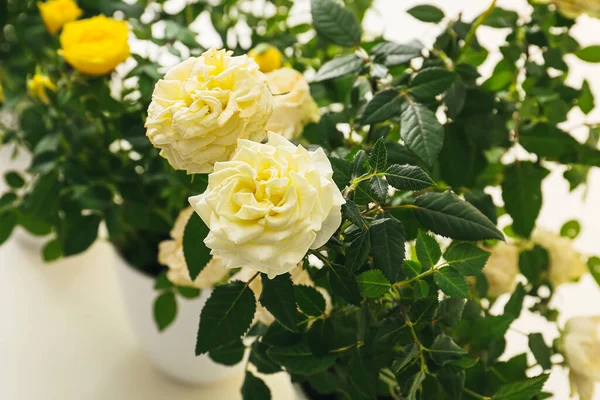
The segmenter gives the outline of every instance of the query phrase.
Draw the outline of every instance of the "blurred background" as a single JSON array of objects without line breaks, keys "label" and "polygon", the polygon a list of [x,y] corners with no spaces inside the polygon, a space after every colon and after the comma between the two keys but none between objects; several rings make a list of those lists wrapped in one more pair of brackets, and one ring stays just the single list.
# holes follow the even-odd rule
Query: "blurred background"
[{"label": "blurred background", "polygon": [[[41,243],[18,231],[0,249],[0,379],[0,399],[17,400],[50,399],[72,400],[79,399],[220,399],[225,400],[241,398],[239,391],[241,378],[212,387],[194,388],[176,384],[155,370],[138,347],[129,326],[121,301],[115,269],[116,255],[108,244],[99,242],[82,255],[48,264],[42,262],[39,254]],[[543,182],[544,202],[538,224],[556,232],[566,220],[575,219],[580,221],[582,230],[575,243],[582,253],[598,253],[600,235],[600,170],[591,170],[588,189],[581,187],[570,193],[561,168],[554,168],[550,177]],[[367,35],[382,35],[388,40],[404,42],[417,38],[429,46],[438,34],[439,26],[421,23],[403,11],[425,2],[414,0],[375,0],[373,9],[366,15],[363,26]],[[578,315],[600,315],[600,292],[594,279],[587,274],[579,283],[560,286],[555,297],[556,306],[562,311],[561,320]],[[506,359],[527,349],[527,332],[543,332],[546,342],[551,342],[559,333],[542,318],[525,312],[508,332]],[[586,78],[594,95],[600,96],[600,64],[589,64],[567,55],[567,62],[571,71],[567,82],[577,88]],[[443,10],[449,19],[461,14],[469,21],[488,7],[488,2],[480,0],[427,0]],[[484,77],[488,76],[501,55],[497,49],[504,42],[505,31],[484,27],[479,28],[478,39],[492,54],[479,70]],[[582,15],[573,30],[573,36],[583,45],[598,44],[600,21]],[[597,108],[586,116],[577,108],[573,108],[562,128],[579,139],[586,133],[581,126],[587,122],[600,122],[600,112]],[[189,28],[198,33],[197,40],[205,47],[224,45],[213,28],[207,15],[200,15]],[[555,367],[545,389],[554,393],[556,399],[568,399],[569,390],[568,377],[562,369]],[[283,373],[269,376],[267,380],[275,399],[294,399],[294,394],[289,379]],[[10,161],[11,148],[3,147],[0,151],[0,173],[10,169],[24,168],[28,165],[26,154]],[[310,21],[310,0],[296,0],[292,13],[295,24]],[[497,6],[525,13],[528,6],[525,0],[498,0]],[[133,52],[150,54],[157,50],[150,47],[142,48],[132,40]],[[167,1],[165,6],[176,10],[182,7],[183,1]],[[167,54],[160,54],[160,61],[165,67],[174,62]],[[249,6],[261,10],[265,8],[265,1],[249,1]],[[7,189],[0,180],[0,194]]]}]

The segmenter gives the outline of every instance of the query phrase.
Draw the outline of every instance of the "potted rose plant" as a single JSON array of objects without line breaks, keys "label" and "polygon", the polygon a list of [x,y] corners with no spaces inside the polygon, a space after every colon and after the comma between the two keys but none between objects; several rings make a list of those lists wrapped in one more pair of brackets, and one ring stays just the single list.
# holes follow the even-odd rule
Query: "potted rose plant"
[{"label": "potted rose plant", "polygon": [[[573,188],[585,183],[587,174],[600,160],[592,124],[588,141],[582,144],[557,126],[575,106],[588,113],[593,107],[593,96],[585,83],[579,90],[564,83],[568,68],[561,58],[570,53],[592,62],[597,48],[581,48],[569,33],[574,21],[557,6],[533,4],[528,18],[521,18],[514,12],[496,7],[495,2],[474,21],[446,20],[442,11],[430,5],[411,8],[409,14],[428,23],[444,23],[444,30],[430,49],[417,42],[403,44],[380,40],[363,43],[360,25],[352,12],[333,0],[311,0],[315,41],[296,48],[292,66],[299,70],[312,66],[309,54],[323,61],[311,84],[316,101],[330,110],[316,124],[305,127],[299,145],[272,131],[263,144],[246,135],[225,160],[215,158],[205,191],[188,199],[196,213],[189,218],[181,240],[186,274],[192,282],[217,260],[227,269],[249,271],[250,279],[231,279],[215,287],[201,311],[195,351],[227,364],[244,361],[247,376],[241,390],[243,398],[270,398],[268,387],[255,374],[286,370],[310,398],[481,399],[521,399],[548,398],[543,386],[554,363],[570,365],[574,390],[589,399],[596,379],[591,356],[581,351],[583,345],[597,352],[596,321],[592,317],[568,321],[562,336],[552,344],[538,332],[527,334],[534,364],[523,354],[501,361],[506,345],[505,334],[527,305],[528,309],[563,327],[551,300],[557,286],[580,278],[588,269],[596,277],[597,257],[586,259],[571,245],[581,226],[575,221],[566,222],[558,235],[535,227],[542,201],[541,184],[554,162],[568,166],[565,176]],[[481,25],[507,29],[506,43],[501,49],[504,56],[488,79],[481,80],[477,68],[489,53],[476,40]],[[157,147],[195,149],[196,137],[172,137]],[[309,274],[315,287],[296,284],[290,276],[300,268]],[[171,164],[177,168],[197,168],[194,160],[173,153]],[[268,325],[254,317],[258,306],[265,308],[276,320]],[[511,294],[502,311],[492,307],[503,294]],[[501,202],[483,189],[500,188]],[[185,92],[174,93],[167,104],[175,104]],[[258,298],[251,287],[259,279],[262,287]],[[532,56],[534,50],[543,54],[543,61]],[[516,147],[526,152],[514,155]]]}]

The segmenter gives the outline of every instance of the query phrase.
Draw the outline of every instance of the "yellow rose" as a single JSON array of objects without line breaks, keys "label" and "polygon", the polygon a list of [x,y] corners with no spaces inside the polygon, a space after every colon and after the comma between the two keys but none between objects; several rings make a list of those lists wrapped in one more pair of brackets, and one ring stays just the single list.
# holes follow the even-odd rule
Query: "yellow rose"
[{"label": "yellow rose", "polygon": [[302,134],[304,125],[310,122],[319,122],[321,115],[317,105],[311,96],[310,92],[310,88],[303,75],[299,72],[290,68],[282,68],[266,74],[268,85],[271,92],[274,96],[275,104],[273,113],[270,118],[267,125],[267,130],[278,133],[290,140],[296,139]]},{"label": "yellow rose", "polygon": [[49,0],[45,2],[38,2],[37,4],[43,21],[48,31],[53,34],[59,31],[66,23],[77,20],[82,15],[83,11],[78,7],[76,2],[72,0]]},{"label": "yellow rose", "polygon": [[583,275],[588,272],[587,266],[582,259],[581,255],[575,248],[571,239],[560,236],[552,232],[541,229],[537,229],[532,236],[532,241],[548,251],[549,261],[548,269],[549,275],[549,281],[556,287],[567,282],[576,281]]},{"label": "yellow rose", "polygon": [[190,203],[209,228],[209,233],[204,241],[213,256],[220,256],[227,268],[248,268],[265,273],[271,278],[290,271],[302,260],[310,248],[316,249],[324,245],[336,231],[341,222],[341,205],[346,202],[332,179],[333,172],[330,162],[322,149],[310,152],[300,146],[296,146],[280,135],[269,131],[268,142],[264,144],[239,139],[237,150],[230,161],[216,163],[214,172],[209,175],[208,187],[203,194],[189,198]]},{"label": "yellow rose", "polygon": [[488,281],[489,287],[488,294],[493,297],[497,297],[503,294],[512,292],[516,284],[515,280],[519,272],[519,249],[516,245],[500,242],[493,247],[483,247],[483,249],[491,253],[485,266],[483,272]]},{"label": "yellow rose", "polygon": [[591,316],[589,317],[575,317],[568,320],[565,326],[564,332],[561,338],[560,348],[570,369],[569,373],[572,395],[579,394],[581,400],[592,400],[594,397],[595,382],[600,382],[600,316]]},{"label": "yellow rose", "polygon": [[212,171],[215,162],[229,160],[237,145],[237,139],[262,140],[266,135],[265,127],[273,107],[273,98],[267,86],[265,78],[254,61],[246,56],[232,57],[230,51],[211,49],[197,58],[192,57],[173,67],[166,74],[155,86],[146,122],[147,135],[154,146],[161,149],[161,153],[175,169],[187,170],[188,173],[208,173]]},{"label": "yellow rose", "polygon": [[254,59],[259,66],[261,71],[264,73],[267,73],[281,68],[282,62],[282,58],[281,54],[278,49],[270,45],[266,44],[262,44],[257,46],[248,53],[248,56]]},{"label": "yellow rose", "polygon": [[129,30],[126,22],[117,20],[100,15],[92,18],[66,23],[60,36],[60,41],[63,56],[68,63],[80,72],[90,75],[106,75],[130,56],[128,41]]},{"label": "yellow rose", "polygon": [[38,99],[45,104],[49,104],[50,101],[46,92],[46,88],[47,89],[54,91],[57,89],[54,83],[47,76],[36,73],[32,78],[27,81],[28,92],[30,97]]},{"label": "yellow rose", "polygon": [[215,257],[205,266],[192,283],[183,251],[183,238],[185,227],[194,210],[189,207],[179,213],[173,228],[170,233],[172,240],[167,240],[160,243],[158,258],[159,263],[168,267],[167,278],[174,284],[178,286],[186,286],[195,287],[201,289],[213,287],[226,276],[227,271],[220,259]]}]

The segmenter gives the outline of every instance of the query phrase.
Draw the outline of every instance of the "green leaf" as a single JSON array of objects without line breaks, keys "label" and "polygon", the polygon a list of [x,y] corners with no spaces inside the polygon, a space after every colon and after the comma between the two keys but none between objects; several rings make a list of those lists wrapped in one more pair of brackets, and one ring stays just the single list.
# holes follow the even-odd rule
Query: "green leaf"
[{"label": "green leaf", "polygon": [[468,284],[464,277],[450,267],[443,267],[434,274],[434,279],[439,288],[447,295],[453,297],[464,298],[468,298]]},{"label": "green leaf", "polygon": [[412,191],[421,190],[435,185],[434,181],[419,167],[410,165],[401,165],[395,164],[390,166],[385,172],[385,175],[388,183],[398,190],[410,190]]},{"label": "green leaf", "polygon": [[31,192],[25,197],[23,205],[23,213],[36,219],[43,218],[56,212],[58,206],[60,185],[57,175],[53,173],[40,176],[35,183]]},{"label": "green leaf", "polygon": [[389,42],[382,42],[378,44],[373,48],[371,53],[374,55],[376,60],[387,67],[392,67],[407,63],[417,57],[421,57],[424,45],[416,40],[405,44],[401,44]]},{"label": "green leaf", "polygon": [[363,115],[363,124],[373,124],[391,119],[395,117],[400,116],[402,100],[397,90],[393,89],[389,89],[376,93],[366,106]]},{"label": "green leaf", "polygon": [[417,357],[419,353],[419,346],[415,343],[410,343],[403,348],[397,355],[392,365],[392,371],[397,375],[407,366],[413,362]]},{"label": "green leaf", "polygon": [[513,219],[513,229],[515,233],[523,237],[529,237],[534,227],[542,205],[542,197],[541,184],[543,179],[549,174],[548,170],[534,163],[521,161],[504,167],[504,179],[502,183],[502,191],[506,210]]},{"label": "green leaf", "polygon": [[585,47],[578,50],[574,53],[578,58],[584,61],[591,63],[600,63],[600,45],[593,45],[591,46]]},{"label": "green leaf", "polygon": [[493,200],[492,196],[480,190],[475,189],[464,194],[465,200],[469,202],[486,216],[491,221],[495,224],[497,223],[497,208]]},{"label": "green leaf", "polygon": [[462,200],[451,192],[439,193],[430,192],[416,198],[414,205],[416,206],[415,214],[419,222],[426,228],[437,234],[459,240],[470,240],[472,241],[490,239],[495,239],[504,240],[504,236],[489,219],[469,203]]},{"label": "green leaf", "polygon": [[99,226],[102,219],[100,215],[89,215],[85,216],[77,215],[71,215],[66,218],[65,222],[64,231],[63,250],[64,256],[69,256],[81,253],[89,248],[93,244],[97,237]]},{"label": "green leaf", "polygon": [[225,345],[221,347],[210,351],[209,356],[212,360],[218,363],[223,365],[232,366],[237,364],[241,362],[244,357],[245,351],[245,347],[241,339],[238,338],[233,342]]},{"label": "green leaf", "polygon": [[539,376],[527,379],[528,380],[507,384],[500,387],[500,388],[492,398],[494,400],[529,400],[541,392],[544,384],[550,375],[539,375]]},{"label": "green leaf", "polygon": [[289,373],[301,375],[313,375],[328,370],[334,364],[336,357],[334,354],[328,354],[323,356],[317,357],[306,344],[301,343],[290,347],[273,347],[267,351],[269,357],[279,364],[285,367]]},{"label": "green leaf", "polygon": [[585,114],[589,114],[595,107],[594,101],[594,97],[588,82],[585,79],[582,85],[581,94],[577,101],[579,107]]},{"label": "green leaf", "polygon": [[11,192],[8,192],[0,196],[0,213],[2,213],[11,209],[14,207],[14,203],[16,202],[18,198],[16,194]]},{"label": "green leaf", "polygon": [[210,249],[204,244],[204,240],[207,236],[210,230],[195,211],[188,220],[184,231],[183,242],[183,251],[186,263],[187,264],[191,280],[194,281],[211,259]]},{"label": "green leaf", "polygon": [[419,20],[424,22],[437,23],[441,21],[445,16],[444,12],[438,8],[434,6],[430,5],[419,5],[407,10],[407,13]]},{"label": "green leaf", "polygon": [[536,283],[540,281],[542,272],[548,264],[549,260],[548,252],[542,247],[536,244],[532,249],[523,251],[519,255],[519,267],[520,271],[527,279],[530,283]]},{"label": "green leaf", "polygon": [[564,237],[566,237],[570,239],[575,239],[579,234],[581,230],[581,226],[578,220],[570,220],[566,222],[565,222],[561,228],[560,231],[560,235]]},{"label": "green leaf", "polygon": [[319,82],[359,72],[364,63],[364,62],[361,58],[354,54],[348,54],[350,55],[339,56],[325,63],[318,71],[314,79],[315,82]]},{"label": "green leaf", "polygon": [[319,36],[321,36],[340,46],[348,47],[359,46],[361,37],[361,26],[351,12],[342,5],[331,0],[311,0],[311,12],[314,26]]},{"label": "green leaf", "polygon": [[567,156],[571,158],[577,157],[578,149],[580,145],[571,135],[554,126],[543,123],[539,123],[531,128],[524,129],[520,132],[519,143],[528,151],[536,154],[541,157],[545,157],[555,161]]},{"label": "green leaf", "polygon": [[345,160],[338,158],[334,157],[330,157],[329,160],[332,166],[333,174],[333,179],[339,189],[342,190],[349,184],[351,177],[351,170],[352,164]]},{"label": "green leaf", "polygon": [[194,287],[184,286],[177,286],[176,289],[179,294],[183,297],[188,299],[192,299],[196,298],[200,295],[201,291],[200,289]]},{"label": "green leaf", "polygon": [[512,316],[511,317],[514,321],[520,316],[522,309],[523,303],[526,293],[524,286],[520,283],[519,283],[504,308],[504,315]]},{"label": "green leaf", "polygon": [[359,288],[355,278],[351,275],[347,269],[342,266],[334,264],[332,268],[330,268],[329,277],[331,287],[334,294],[340,297],[350,304],[357,306],[360,306],[361,298]]},{"label": "green leaf", "polygon": [[200,355],[232,342],[242,336],[249,328],[256,310],[256,300],[251,290],[245,282],[234,281],[227,284],[216,287],[203,308],[200,316],[199,327],[196,345],[196,355]]},{"label": "green leaf", "polygon": [[174,287],[173,283],[168,280],[167,275],[167,271],[162,271],[156,278],[154,285],[154,289],[157,290],[162,290],[169,289],[173,287]]},{"label": "green leaf", "polygon": [[443,366],[450,362],[457,360],[468,354],[466,350],[454,343],[451,337],[444,334],[440,334],[435,339],[429,350],[430,356],[434,362],[435,362],[439,365]]},{"label": "green leaf", "polygon": [[394,283],[399,281],[402,277],[402,272],[400,267],[403,263],[405,254],[404,241],[404,230],[401,222],[392,217],[376,220],[369,229],[371,238],[373,260],[375,267],[379,269],[383,272],[390,282]]},{"label": "green leaf", "polygon": [[342,212],[343,216],[354,224],[359,228],[363,230],[369,229],[363,217],[360,210],[356,204],[350,200],[346,200],[346,203],[342,207]]},{"label": "green leaf", "polygon": [[154,319],[160,332],[162,331],[167,327],[173,322],[176,316],[177,312],[177,305],[175,295],[172,291],[168,291],[163,293],[156,298],[154,302],[153,311]]},{"label": "green leaf", "polygon": [[421,264],[415,261],[409,260],[404,260],[404,262],[402,266],[402,268],[408,278],[414,278],[418,276],[421,272],[422,269]]},{"label": "green leaf", "polygon": [[464,108],[467,93],[465,84],[461,81],[457,79],[447,90],[444,95],[444,103],[447,109],[446,112],[447,116],[454,121]]},{"label": "green leaf", "polygon": [[429,293],[429,287],[428,283],[424,280],[418,280],[415,284],[414,289],[413,287],[414,294],[416,299],[428,297]]},{"label": "green leaf", "polygon": [[345,266],[351,271],[357,271],[368,259],[370,247],[370,236],[368,231],[364,231],[356,230],[347,236],[347,238],[350,242],[346,250],[346,255]]},{"label": "green leaf", "polygon": [[430,167],[435,163],[443,145],[444,130],[442,126],[438,121],[434,113],[424,105],[416,102],[407,96],[401,107],[401,136],[407,147],[423,160]]},{"label": "green leaf", "polygon": [[449,326],[455,326],[461,321],[463,312],[465,307],[465,302],[463,299],[450,297],[445,299],[441,302],[437,311],[437,319],[443,323]]},{"label": "green leaf", "polygon": [[256,368],[258,372],[265,374],[271,374],[276,373],[281,371],[281,368],[271,360],[267,354],[267,351],[270,347],[261,342],[255,341],[252,345],[249,360]]},{"label": "green leaf", "polygon": [[298,332],[298,324],[302,318],[297,309],[293,286],[289,273],[285,273],[277,276],[270,280],[266,274],[261,274],[262,282],[262,290],[259,301],[275,318],[281,325],[293,332]]},{"label": "green leaf", "polygon": [[245,376],[244,382],[241,389],[242,399],[245,400],[271,400],[271,393],[269,387],[259,378],[258,378],[248,371],[246,371]]},{"label": "green leaf", "polygon": [[536,360],[539,364],[544,370],[548,370],[552,368],[552,363],[550,359],[551,355],[551,349],[547,346],[541,333],[531,333],[528,337],[529,347],[533,354]]},{"label": "green leaf", "polygon": [[594,278],[598,285],[600,285],[600,257],[594,256],[593,256],[588,259],[587,264],[589,270],[593,278]]},{"label": "green leaf", "polygon": [[426,270],[430,269],[437,264],[441,256],[441,249],[438,243],[435,239],[427,233],[419,229],[417,236],[416,245],[416,254],[418,259],[421,264]]},{"label": "green leaf", "polygon": [[20,188],[25,184],[25,180],[22,178],[20,174],[14,171],[10,171],[6,173],[5,173],[4,177],[7,184],[12,188],[16,189]]},{"label": "green leaf", "polygon": [[304,285],[294,285],[293,288],[298,306],[303,313],[310,316],[320,316],[325,312],[326,304],[325,300],[320,292],[313,287]]},{"label": "green leaf", "polygon": [[[45,244],[42,250],[42,257],[45,262],[49,262],[54,261],[62,257],[63,253],[61,244],[58,239],[53,239]],[[2,226],[1,222],[0,226]],[[0,241],[1,243],[1,238]]]},{"label": "green leaf", "polygon": [[421,99],[431,99],[449,89],[457,78],[457,74],[444,68],[436,67],[432,67],[423,69],[413,78],[409,85],[409,93]]},{"label": "green leaf", "polygon": [[492,12],[488,17],[483,20],[483,25],[488,26],[495,28],[511,28],[515,26],[518,20],[518,14],[514,11],[504,9],[500,7],[495,7]]},{"label": "green leaf", "polygon": [[360,274],[357,278],[357,282],[361,291],[363,295],[369,298],[375,298],[379,297],[388,292],[391,287],[389,280],[385,276],[382,271],[378,270],[370,270]]},{"label": "green leaf", "polygon": [[364,348],[361,349],[357,347],[351,350],[352,355],[349,361],[348,366],[349,379],[351,387],[349,389],[357,398],[374,400],[377,399],[378,378],[379,372],[374,366],[374,362],[373,358],[368,356]]},{"label": "green leaf", "polygon": [[384,200],[387,198],[388,194],[388,185],[387,181],[382,178],[378,176],[375,176],[370,179],[370,185],[371,189],[374,193],[380,200]]},{"label": "green leaf", "polygon": [[0,214],[0,244],[4,243],[10,236],[13,230],[17,223],[17,217],[15,213],[11,212],[4,212]]},{"label": "green leaf", "polygon": [[490,253],[474,245],[467,243],[458,243],[450,246],[446,251],[444,257],[450,266],[458,271],[462,276],[470,276],[479,274],[485,265],[490,255]]},{"label": "green leaf", "polygon": [[371,151],[369,158],[369,163],[375,172],[379,172],[384,171],[387,165],[387,150],[385,144],[385,140],[380,137],[374,145]]}]

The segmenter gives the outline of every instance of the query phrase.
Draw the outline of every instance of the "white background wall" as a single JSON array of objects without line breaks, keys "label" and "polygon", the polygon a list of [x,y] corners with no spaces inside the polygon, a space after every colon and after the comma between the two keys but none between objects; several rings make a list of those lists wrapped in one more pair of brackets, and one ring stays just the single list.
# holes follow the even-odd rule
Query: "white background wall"
[{"label": "white background wall", "polygon": [[[129,329],[120,301],[112,255],[106,244],[100,242],[84,255],[47,265],[41,263],[38,256],[12,239],[0,249],[0,399],[19,400],[56,399],[64,400],[95,399],[128,400],[145,399],[238,399],[238,380],[220,388],[192,389],[173,384],[154,371],[137,348]],[[600,170],[592,170],[587,198],[583,199],[583,188],[570,194],[560,168],[553,168],[552,174],[544,182],[544,203],[539,222],[547,228],[558,230],[564,221],[575,218],[580,220],[583,230],[575,245],[585,254],[600,254]],[[366,16],[365,31],[382,34],[388,39],[403,42],[417,37],[429,45],[440,31],[438,26],[421,23],[403,12],[422,1],[413,0],[375,0],[375,8]],[[561,321],[570,316],[600,314],[600,290],[589,275],[580,282],[560,287],[556,297],[556,304],[563,312]],[[527,349],[527,338],[518,332],[543,332],[548,342],[558,333],[542,319],[526,313],[509,333],[507,355],[517,354]],[[586,64],[570,56],[567,61],[572,70],[568,82],[578,87],[584,78],[588,79],[600,105],[600,64]],[[489,3],[481,0],[427,0],[444,10],[450,19],[461,13],[467,20],[477,16]],[[580,43],[586,45],[600,42],[600,21],[581,16],[573,32]],[[564,127],[580,140],[585,140],[586,130],[569,128],[579,126],[584,122],[600,121],[600,111],[597,107],[587,118],[578,109],[572,112]],[[567,399],[569,391],[566,375],[562,369],[556,367],[545,389],[555,393],[555,399]],[[481,26],[478,36],[482,44],[492,51],[502,43],[505,32]],[[498,6],[526,13],[528,7],[525,0],[499,0]],[[309,18],[309,0],[298,0],[294,11],[300,20]],[[287,400],[285,378],[270,383],[277,393],[276,400]],[[20,166],[6,162],[9,149],[0,149],[0,172]],[[499,57],[497,53],[481,68],[484,75],[489,72]],[[5,190],[4,182],[0,181],[0,193]]]}]

